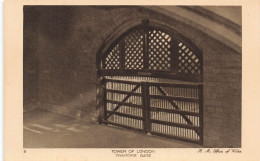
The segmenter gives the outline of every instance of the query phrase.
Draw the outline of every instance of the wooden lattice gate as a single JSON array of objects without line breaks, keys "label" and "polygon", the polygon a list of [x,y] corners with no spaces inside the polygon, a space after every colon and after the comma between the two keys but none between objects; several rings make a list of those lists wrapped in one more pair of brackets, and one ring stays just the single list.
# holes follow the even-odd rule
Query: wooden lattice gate
[{"label": "wooden lattice gate", "polygon": [[135,27],[124,34],[115,41],[102,57],[102,61],[99,72],[103,80],[103,96],[104,116],[103,122],[110,125],[128,128],[143,132],[192,142],[202,144],[203,142],[203,128],[202,69],[202,56],[198,49],[189,41],[185,38],[173,32],[166,32],[161,28],[149,26],[148,21],[144,21],[142,25]]},{"label": "wooden lattice gate", "polygon": [[104,123],[136,130],[157,135],[159,135],[177,139],[184,140],[196,143],[202,143],[203,138],[202,101],[202,85],[200,84],[160,83],[155,81],[135,81],[141,78],[137,78],[133,81],[118,79],[105,78],[104,81]]}]

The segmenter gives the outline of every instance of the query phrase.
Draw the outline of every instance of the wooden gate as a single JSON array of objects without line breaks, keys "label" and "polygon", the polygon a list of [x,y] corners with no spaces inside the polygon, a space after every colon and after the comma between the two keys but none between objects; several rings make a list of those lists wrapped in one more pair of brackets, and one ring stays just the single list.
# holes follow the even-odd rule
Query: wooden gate
[{"label": "wooden gate", "polygon": [[144,81],[136,79],[131,81],[127,80],[105,78],[104,81],[104,122],[108,124],[144,132],[167,137],[202,144],[203,136],[202,91],[202,84],[195,84],[165,83],[153,81]]},{"label": "wooden gate", "polygon": [[174,31],[149,25],[149,21],[145,20],[139,25],[129,30],[122,35],[101,54],[100,63],[98,66],[98,73],[103,81],[103,89],[104,123],[115,126],[129,128],[147,133],[169,137],[173,138],[202,144],[203,140],[202,79],[202,54],[196,46],[186,38],[182,36]]}]

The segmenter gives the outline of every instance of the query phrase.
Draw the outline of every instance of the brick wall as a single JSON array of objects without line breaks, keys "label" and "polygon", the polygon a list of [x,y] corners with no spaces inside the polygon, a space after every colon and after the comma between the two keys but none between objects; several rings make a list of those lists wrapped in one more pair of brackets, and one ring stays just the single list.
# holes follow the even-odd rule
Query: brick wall
[{"label": "brick wall", "polygon": [[[30,88],[34,95],[28,90],[24,91],[24,100],[33,99],[38,93],[38,100],[43,105],[40,107],[68,115],[72,115],[82,119],[97,121],[97,107],[100,107],[100,99],[96,100],[96,95],[100,90],[97,81],[97,73],[98,61],[102,52],[112,43],[115,38],[119,36],[132,26],[140,23],[142,19],[148,18],[152,24],[158,23],[173,29],[184,35],[192,41],[199,47],[203,54],[203,65],[204,125],[204,145],[208,147],[237,147],[241,146],[241,54],[231,49],[224,44],[205,34],[188,24],[162,14],[157,13],[146,8],[134,7],[94,7],[35,7],[31,12],[37,11],[39,18],[28,21],[39,26],[36,30],[30,24],[26,27],[25,32],[26,43],[24,45],[27,50],[24,50],[24,73],[27,73],[30,68],[37,66],[38,74],[25,75],[24,81],[24,89]],[[37,80],[38,84],[31,86],[27,79]],[[39,65],[35,64],[36,58]],[[37,37],[37,41],[32,41]]]},{"label": "brick wall", "polygon": [[209,146],[228,147],[241,147],[241,89],[242,58],[241,54],[233,51],[229,49],[222,44],[214,41],[213,39],[209,41],[204,41],[201,46],[203,50],[203,57],[204,61],[203,66],[204,72],[203,70],[204,106],[204,140]]}]

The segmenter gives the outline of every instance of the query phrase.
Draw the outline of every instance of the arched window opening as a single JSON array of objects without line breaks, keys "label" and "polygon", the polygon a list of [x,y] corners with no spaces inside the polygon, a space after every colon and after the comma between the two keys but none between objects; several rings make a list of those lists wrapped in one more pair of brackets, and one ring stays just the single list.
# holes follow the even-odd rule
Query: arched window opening
[{"label": "arched window opening", "polygon": [[202,70],[201,66],[202,62],[202,57],[200,52],[195,46],[184,41],[170,32],[164,31],[163,29],[147,26],[140,26],[130,30],[119,38],[104,55],[102,62],[102,70],[103,75],[108,75],[113,76],[117,75],[134,76],[144,76],[166,78],[182,80],[187,81],[198,82],[202,82]]}]

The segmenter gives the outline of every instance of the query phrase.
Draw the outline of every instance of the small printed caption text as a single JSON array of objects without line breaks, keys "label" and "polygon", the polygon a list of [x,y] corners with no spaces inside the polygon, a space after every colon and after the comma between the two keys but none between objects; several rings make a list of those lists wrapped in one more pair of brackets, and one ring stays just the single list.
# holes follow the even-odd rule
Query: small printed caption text
[{"label": "small printed caption text", "polygon": [[115,154],[116,157],[152,157],[152,154],[156,153],[155,152],[155,150],[138,150],[130,149],[128,150],[112,150],[112,153]]}]

